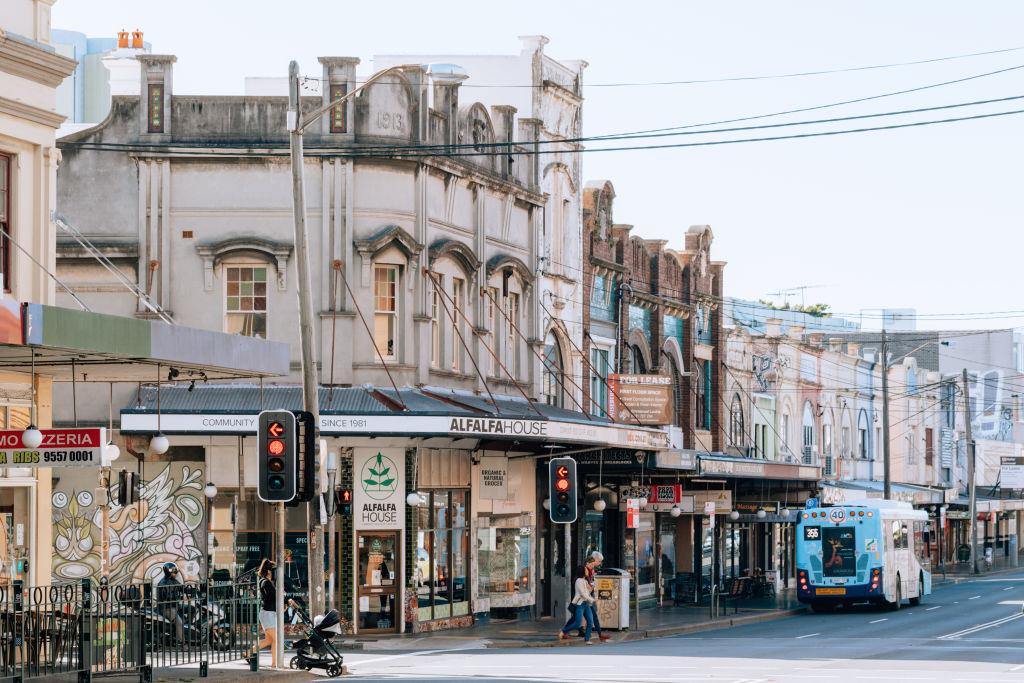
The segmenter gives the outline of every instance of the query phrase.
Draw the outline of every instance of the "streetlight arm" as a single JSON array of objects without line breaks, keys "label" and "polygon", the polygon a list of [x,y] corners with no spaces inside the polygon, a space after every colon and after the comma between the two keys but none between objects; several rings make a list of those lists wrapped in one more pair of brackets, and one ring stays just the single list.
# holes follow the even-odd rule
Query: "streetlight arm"
[{"label": "streetlight arm", "polygon": [[[364,89],[392,72],[408,68],[422,68],[422,65],[405,64],[387,68],[373,75],[362,85],[352,91],[304,116],[296,116],[295,130],[302,132],[326,113],[354,96]],[[298,98],[295,97],[294,107],[296,112],[298,111]],[[294,104],[290,100],[290,107]]]}]

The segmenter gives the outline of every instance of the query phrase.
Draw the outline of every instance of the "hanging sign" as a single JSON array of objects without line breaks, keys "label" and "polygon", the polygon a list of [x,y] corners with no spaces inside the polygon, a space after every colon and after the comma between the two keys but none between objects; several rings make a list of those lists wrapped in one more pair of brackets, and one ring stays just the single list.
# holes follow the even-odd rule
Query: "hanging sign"
[{"label": "hanging sign", "polygon": [[627,521],[627,528],[631,529],[635,529],[639,527],[639,521],[640,503],[639,499],[633,498],[627,499],[627,513],[626,517]]},{"label": "hanging sign", "polygon": [[22,441],[23,430],[0,430],[0,468],[85,467],[107,465],[103,460],[106,441],[104,428],[71,428],[67,429],[41,429],[42,443],[37,448],[27,448]]},{"label": "hanging sign", "polygon": [[480,458],[480,475],[479,498],[489,500],[506,500],[508,496],[508,458],[500,456],[486,456]]},{"label": "hanging sign", "polygon": [[355,528],[361,530],[384,529],[402,529],[405,525],[406,492],[405,487],[405,450],[401,448],[373,448],[355,447],[353,451],[354,484],[353,491],[354,508],[353,512]]}]

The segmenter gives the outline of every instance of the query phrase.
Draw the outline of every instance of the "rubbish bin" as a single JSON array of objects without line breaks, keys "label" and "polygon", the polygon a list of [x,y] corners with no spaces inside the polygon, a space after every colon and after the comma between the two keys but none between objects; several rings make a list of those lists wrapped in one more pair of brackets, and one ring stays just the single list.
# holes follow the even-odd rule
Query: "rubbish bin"
[{"label": "rubbish bin", "polygon": [[628,629],[630,620],[629,606],[630,602],[630,575],[626,570],[615,568],[608,568],[603,570],[596,576],[597,602],[597,615],[602,627],[606,629]]}]

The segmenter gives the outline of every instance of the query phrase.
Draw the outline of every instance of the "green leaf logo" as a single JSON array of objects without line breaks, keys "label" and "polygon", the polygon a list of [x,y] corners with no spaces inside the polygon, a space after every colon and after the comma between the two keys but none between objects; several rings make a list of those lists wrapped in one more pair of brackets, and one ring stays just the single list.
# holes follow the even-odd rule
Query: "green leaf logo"
[{"label": "green leaf logo", "polygon": [[365,463],[360,474],[363,490],[369,498],[376,500],[384,500],[389,498],[396,492],[397,484],[397,477],[389,476],[396,464],[389,458],[379,453],[374,457],[369,458]]}]

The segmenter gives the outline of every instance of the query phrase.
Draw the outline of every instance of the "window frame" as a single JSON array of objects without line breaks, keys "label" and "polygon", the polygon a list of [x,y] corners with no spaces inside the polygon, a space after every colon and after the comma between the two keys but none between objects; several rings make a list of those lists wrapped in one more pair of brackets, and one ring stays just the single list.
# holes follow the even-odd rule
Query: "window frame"
[{"label": "window frame", "polygon": [[434,276],[432,288],[431,329],[432,340],[431,359],[431,367],[436,369],[441,367],[442,352],[441,345],[440,311],[441,305],[440,299],[444,281],[444,275],[437,272]]},{"label": "window frame", "polygon": [[466,279],[457,277],[452,277],[452,299],[453,303],[451,345],[452,350],[450,367],[453,372],[463,372],[462,347],[458,340],[458,334],[462,332],[462,320],[460,314],[465,307]]},{"label": "window frame", "polygon": [[589,408],[590,414],[602,417],[608,417],[608,399],[609,395],[607,381],[610,370],[609,360],[611,352],[609,348],[602,346],[595,345],[591,347],[590,370],[590,377],[591,381],[590,388],[591,402]]},{"label": "window frame", "polygon": [[5,234],[0,233],[0,267],[2,271],[4,292],[12,292],[11,283],[12,279],[11,275],[12,261],[11,253],[12,219],[12,193],[13,179],[11,173],[14,155],[3,152],[0,152],[0,200],[0,225],[3,229]]},{"label": "window frame", "polygon": [[[223,303],[224,328],[226,332],[243,336],[266,339],[269,328],[269,320],[270,264],[265,262],[241,261],[226,261],[221,264],[224,288]],[[242,284],[253,284],[253,294],[243,295],[239,292],[234,295],[236,299],[249,298],[253,299],[253,308],[249,310],[230,310],[228,300],[233,297],[229,292],[231,283],[230,274],[231,269],[237,270],[248,269],[256,270],[261,268],[264,272],[264,278],[262,282],[256,281],[254,272],[252,280],[246,281],[241,280],[241,273],[237,282],[240,291]],[[244,332],[232,332],[230,321],[232,316],[245,316],[245,315],[263,314],[263,336],[245,334]],[[264,284],[264,306],[262,310],[256,308],[256,302],[257,296],[255,292],[257,284]]]},{"label": "window frame", "polygon": [[[372,291],[374,316],[374,337],[373,342],[381,358],[385,361],[397,361],[399,352],[400,343],[399,324],[401,277],[400,266],[386,263],[373,263],[373,287]],[[383,310],[378,307],[380,298],[378,294],[378,275],[379,271],[388,271],[395,275],[393,281],[388,283],[394,287],[392,298],[393,305],[391,310]],[[390,353],[386,353],[380,346],[377,336],[378,329],[377,322],[378,316],[387,316],[391,318],[392,349]]]}]

